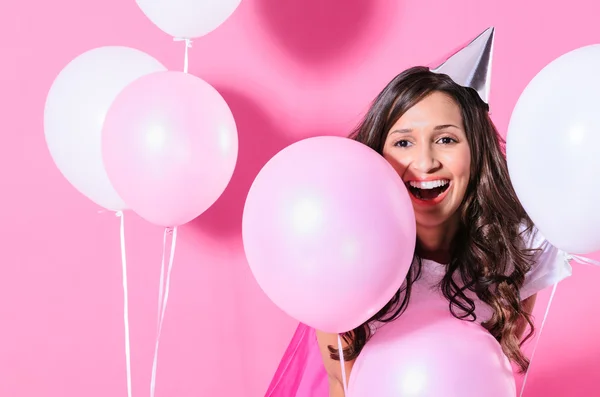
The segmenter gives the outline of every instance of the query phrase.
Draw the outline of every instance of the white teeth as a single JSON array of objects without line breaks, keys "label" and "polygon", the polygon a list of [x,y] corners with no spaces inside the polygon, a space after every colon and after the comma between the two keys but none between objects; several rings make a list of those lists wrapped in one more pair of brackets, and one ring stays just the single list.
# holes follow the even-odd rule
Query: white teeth
[{"label": "white teeth", "polygon": [[411,187],[422,189],[432,189],[444,186],[448,184],[450,180],[434,180],[432,181],[410,181],[409,183]]}]

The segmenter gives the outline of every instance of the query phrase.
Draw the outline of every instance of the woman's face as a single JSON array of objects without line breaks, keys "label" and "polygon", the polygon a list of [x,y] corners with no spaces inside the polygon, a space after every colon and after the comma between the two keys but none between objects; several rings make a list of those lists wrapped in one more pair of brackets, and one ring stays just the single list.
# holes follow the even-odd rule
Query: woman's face
[{"label": "woman's face", "polygon": [[436,227],[444,224],[456,214],[464,198],[470,177],[470,166],[471,158],[469,145],[467,141],[460,108],[449,95],[439,92],[434,92],[408,110],[393,126],[388,133],[382,155],[395,169],[408,187],[415,212],[417,224],[423,227]]}]

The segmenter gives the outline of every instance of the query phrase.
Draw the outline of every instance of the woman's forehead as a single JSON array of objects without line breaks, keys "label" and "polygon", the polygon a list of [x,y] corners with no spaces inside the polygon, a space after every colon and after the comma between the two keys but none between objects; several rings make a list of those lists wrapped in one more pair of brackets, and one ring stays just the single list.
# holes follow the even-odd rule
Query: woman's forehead
[{"label": "woman's forehead", "polygon": [[462,128],[462,113],[460,108],[453,98],[446,94],[438,92],[434,92],[423,99],[410,108],[406,110],[402,116],[397,120],[392,129],[439,129],[440,126],[453,125]]}]

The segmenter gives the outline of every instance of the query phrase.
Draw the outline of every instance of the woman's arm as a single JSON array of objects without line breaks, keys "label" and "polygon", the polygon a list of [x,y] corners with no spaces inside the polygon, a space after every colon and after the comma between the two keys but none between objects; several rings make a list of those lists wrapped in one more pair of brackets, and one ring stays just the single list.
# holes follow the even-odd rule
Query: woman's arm
[{"label": "woman's arm", "polygon": [[[328,375],[329,383],[329,397],[344,397],[344,390],[342,380],[342,374],[340,361],[331,359],[328,346],[338,347],[338,335],[316,331],[317,338],[321,354],[326,371]],[[349,361],[345,360],[345,364],[346,380],[348,381],[355,360]],[[342,340],[343,348],[347,347],[347,344]]]},{"label": "woman's arm", "polygon": [[[523,311],[530,315],[531,315],[533,311],[537,297],[537,293],[536,293],[522,301]],[[529,324],[524,319],[520,319],[518,327],[516,333],[517,338],[520,339],[522,338]]]}]

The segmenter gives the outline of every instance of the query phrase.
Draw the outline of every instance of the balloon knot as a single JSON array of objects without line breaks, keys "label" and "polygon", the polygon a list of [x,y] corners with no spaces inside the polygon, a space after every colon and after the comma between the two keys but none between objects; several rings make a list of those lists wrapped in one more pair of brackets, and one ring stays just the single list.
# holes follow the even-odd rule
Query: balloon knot
[{"label": "balloon knot", "polygon": [[180,41],[184,41],[187,48],[191,48],[192,46],[192,40],[188,38],[175,37],[174,39],[173,37],[173,41],[179,42]]}]

